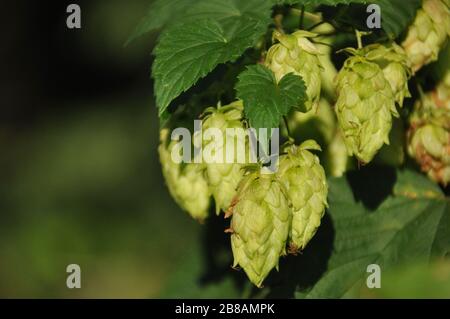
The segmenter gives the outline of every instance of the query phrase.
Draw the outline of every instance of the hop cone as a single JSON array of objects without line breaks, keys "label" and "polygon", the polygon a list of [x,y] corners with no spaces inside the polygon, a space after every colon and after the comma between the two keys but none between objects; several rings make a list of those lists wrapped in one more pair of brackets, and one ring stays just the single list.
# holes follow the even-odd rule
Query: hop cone
[{"label": "hop cone", "polygon": [[305,105],[307,111],[316,109],[319,101],[321,89],[321,68],[319,58],[320,53],[316,46],[307,38],[315,37],[315,34],[301,30],[289,35],[281,34],[276,31],[273,36],[280,42],[270,48],[266,57],[266,66],[270,68],[274,73],[278,82],[284,76],[289,73],[293,73],[302,77],[306,85],[308,100]]},{"label": "hop cone", "polygon": [[366,163],[370,162],[378,150],[382,147],[383,143],[389,144],[388,136],[392,125],[392,115],[398,116],[395,106],[395,99],[391,87],[382,70],[377,64],[369,61],[355,51],[356,55],[347,59],[337,77],[337,89],[338,99],[336,103],[335,108],[340,128],[342,132],[349,156],[355,155],[361,162]]},{"label": "hop cone", "polygon": [[403,49],[393,42],[390,46],[384,46],[380,44],[373,44],[365,47],[362,51],[367,60],[377,63],[383,71],[384,76],[388,81],[395,97],[396,102],[401,106],[403,105],[403,101],[405,97],[411,97],[408,87],[408,80],[411,76],[410,63]]},{"label": "hop cone", "polygon": [[408,32],[407,36],[402,45],[406,52],[412,64],[412,68],[415,73],[423,66],[437,60],[439,52],[446,40],[450,31],[450,16],[448,2],[443,0],[424,0],[422,8],[418,10],[416,17]]},{"label": "hop cone", "polygon": [[444,85],[433,92],[426,94],[421,100],[416,103],[414,111],[410,119],[410,128],[408,132],[408,152],[419,164],[423,172],[427,173],[429,178],[446,186],[450,181],[450,103],[448,86],[447,89],[446,100],[442,100],[439,91],[443,92],[445,85]]},{"label": "hop cone", "polygon": [[[218,128],[222,133],[224,138],[223,144],[217,143],[214,139],[208,140],[203,139],[203,150],[204,152],[211,148],[217,147],[222,149],[222,154],[218,162],[206,164],[206,174],[209,186],[216,203],[216,211],[217,215],[221,210],[227,210],[236,194],[236,189],[244,174],[242,170],[244,163],[239,163],[238,158],[238,151],[244,150],[247,151],[245,138],[235,138],[235,136],[227,133],[226,128],[244,128],[242,121],[243,104],[241,100],[228,105],[217,108],[208,108],[205,112],[206,115],[202,123],[202,129],[205,131],[210,128]],[[227,142],[234,142],[234,149],[226,148]],[[230,161],[226,161],[227,152],[231,156],[234,151],[234,158]]]},{"label": "hop cone", "polygon": [[172,159],[172,152],[177,142],[175,141],[169,141],[169,130],[165,128],[160,133],[160,144],[158,148],[160,160],[164,177],[170,193],[177,203],[194,218],[200,221],[204,220],[208,215],[208,211],[210,203],[210,193],[207,182],[204,176],[204,167],[198,164],[190,163],[175,163]]},{"label": "hop cone", "polygon": [[313,140],[309,140],[298,146],[292,145],[287,150],[287,155],[283,155],[280,159],[279,173],[288,193],[289,198],[292,204],[292,224],[289,236],[290,244],[289,242],[290,251],[293,252],[304,249],[307,244],[315,234],[319,226],[327,204],[327,198],[328,190],[324,168],[320,165],[319,158],[310,152],[309,149],[320,150],[320,146]]},{"label": "hop cone", "polygon": [[344,141],[340,131],[337,131],[332,141],[328,145],[324,152],[323,165],[325,169],[327,174],[336,177],[340,177],[344,175],[346,171],[352,168],[352,164],[353,164],[348,155]]},{"label": "hop cone", "polygon": [[240,185],[235,204],[232,209],[231,231],[232,229],[231,241],[234,258],[234,267],[240,265],[244,270],[252,283],[260,287],[263,281],[274,267],[278,268],[279,257],[285,254],[285,248],[288,237],[290,226],[291,213],[285,189],[275,174],[262,174],[258,171],[245,176]]}]

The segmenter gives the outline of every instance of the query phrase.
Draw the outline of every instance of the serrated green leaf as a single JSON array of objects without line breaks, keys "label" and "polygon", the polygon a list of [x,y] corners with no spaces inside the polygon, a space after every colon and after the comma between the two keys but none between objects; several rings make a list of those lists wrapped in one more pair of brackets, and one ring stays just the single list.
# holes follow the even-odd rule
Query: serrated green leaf
[{"label": "serrated green leaf", "polygon": [[421,5],[421,0],[411,0],[407,1],[401,0],[373,0],[375,1],[351,2],[347,7],[342,7],[335,12],[333,10],[329,10],[331,14],[330,18],[335,18],[337,22],[346,25],[350,25],[354,28],[366,31],[376,32],[378,29],[368,29],[367,20],[372,13],[373,12],[367,12],[367,6],[370,4],[376,4],[380,6],[381,12],[381,27],[385,34],[391,39],[395,39],[408,27],[415,17],[417,10]]},{"label": "serrated green leaf", "polygon": [[125,45],[137,38],[148,32],[161,28],[168,24],[172,23],[179,20],[180,16],[193,2],[192,0],[156,0],[151,3],[146,15],[142,19],[133,31],[127,41]]},{"label": "serrated green leaf", "polygon": [[[398,264],[405,263],[419,259],[428,260],[434,255],[441,256],[448,252],[448,248],[450,241],[450,226],[448,222],[450,214],[449,201],[434,184],[422,184],[424,176],[408,171],[395,173],[392,193],[374,211],[370,211],[364,204],[364,200],[356,198],[355,189],[359,188],[361,192],[368,193],[368,188],[364,188],[364,184],[374,183],[373,179],[386,179],[387,174],[377,171],[372,180],[359,176],[361,184],[355,184],[349,176],[342,178],[330,180],[329,203],[330,207],[329,211],[335,232],[332,254],[328,261],[327,270],[309,291],[299,291],[295,296],[307,298],[330,298],[355,297],[360,288],[365,282],[367,275],[366,269],[369,264],[378,264],[382,271],[388,270]],[[414,185],[421,185],[416,189],[410,189]]]},{"label": "serrated green leaf", "polygon": [[406,28],[413,20],[415,16],[417,11],[420,7],[422,3],[422,0],[410,0],[406,1],[402,0],[380,0],[373,2],[380,5],[381,9],[382,29],[385,31],[389,38],[394,39],[398,37]]},{"label": "serrated green leaf", "polygon": [[246,71],[242,72],[239,76],[239,80],[236,87],[238,98],[242,99],[244,103],[244,112],[250,123],[253,128],[274,128],[278,127],[282,117],[288,113],[292,108],[302,109],[307,98],[305,84],[301,77],[293,74],[285,75],[278,84],[272,71],[263,65],[248,66]]},{"label": "serrated green leaf", "polygon": [[235,28],[231,30],[223,28],[217,21],[209,19],[194,21],[172,27],[163,34],[154,52],[156,56],[153,66],[152,73],[155,80],[155,90],[157,105],[159,109],[159,114],[162,114],[173,99],[196,83],[196,81],[208,74],[219,64],[235,60],[242,55],[245,50],[253,45],[260,35],[264,33],[266,26],[259,21],[246,16],[241,16],[236,22]]},{"label": "serrated green leaf", "polygon": [[245,1],[233,0],[155,0],[151,5],[146,15],[135,28],[127,41],[127,44],[137,38],[153,30],[176,24],[180,24],[189,21],[204,19],[208,18],[213,19],[219,22],[227,29],[232,30],[232,26],[240,16],[246,15],[262,22],[266,23],[270,23],[270,9],[273,4],[269,1],[261,0],[249,0]]}]

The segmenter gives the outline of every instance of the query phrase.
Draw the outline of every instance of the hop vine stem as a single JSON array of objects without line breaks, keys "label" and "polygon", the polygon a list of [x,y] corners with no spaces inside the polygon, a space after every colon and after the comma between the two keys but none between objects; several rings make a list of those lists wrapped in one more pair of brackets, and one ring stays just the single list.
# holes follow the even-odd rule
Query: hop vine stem
[{"label": "hop vine stem", "polygon": [[288,120],[286,116],[283,116],[283,120],[286,128],[287,134],[287,136],[290,141],[294,141],[294,138],[292,137],[288,122]]},{"label": "hop vine stem", "polygon": [[306,6],[302,5],[301,10],[300,20],[299,24],[299,28],[302,29],[303,29],[304,24],[305,12],[305,7]]},{"label": "hop vine stem", "polygon": [[357,39],[358,49],[362,49],[363,48],[362,39],[362,34],[359,30],[355,29],[356,39]]}]

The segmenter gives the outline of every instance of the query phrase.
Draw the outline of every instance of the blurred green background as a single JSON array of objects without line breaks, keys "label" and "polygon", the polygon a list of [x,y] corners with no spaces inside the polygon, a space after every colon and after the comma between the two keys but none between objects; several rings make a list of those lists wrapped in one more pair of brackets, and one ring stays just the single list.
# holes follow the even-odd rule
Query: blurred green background
[{"label": "blurred green background", "polygon": [[[180,257],[195,240],[201,228],[177,207],[170,198],[163,181],[157,155],[158,121],[153,101],[150,71],[155,34],[139,40],[126,47],[122,46],[127,37],[146,11],[149,1],[96,0],[92,1],[77,1],[82,11],[82,30],[66,29],[66,7],[70,2],[53,3],[21,1],[7,5],[1,28],[8,31],[1,51],[0,174],[0,297],[158,297]],[[66,286],[66,266],[72,263],[80,264],[82,272],[82,289],[69,290]]]}]

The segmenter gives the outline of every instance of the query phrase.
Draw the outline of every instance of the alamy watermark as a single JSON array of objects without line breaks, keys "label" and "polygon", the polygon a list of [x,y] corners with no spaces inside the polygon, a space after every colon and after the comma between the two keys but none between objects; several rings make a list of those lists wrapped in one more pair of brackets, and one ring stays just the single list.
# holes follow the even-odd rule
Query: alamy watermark
[{"label": "alamy watermark", "polygon": [[80,29],[81,27],[81,9],[79,5],[75,4],[69,4],[66,9],[66,13],[69,13],[68,18],[67,16],[66,22],[67,28],[72,29]]},{"label": "alamy watermark", "polygon": [[79,288],[77,289],[81,288],[81,269],[79,265],[77,264],[71,264],[66,267],[66,272],[69,273],[66,280],[66,286],[70,289]]}]

